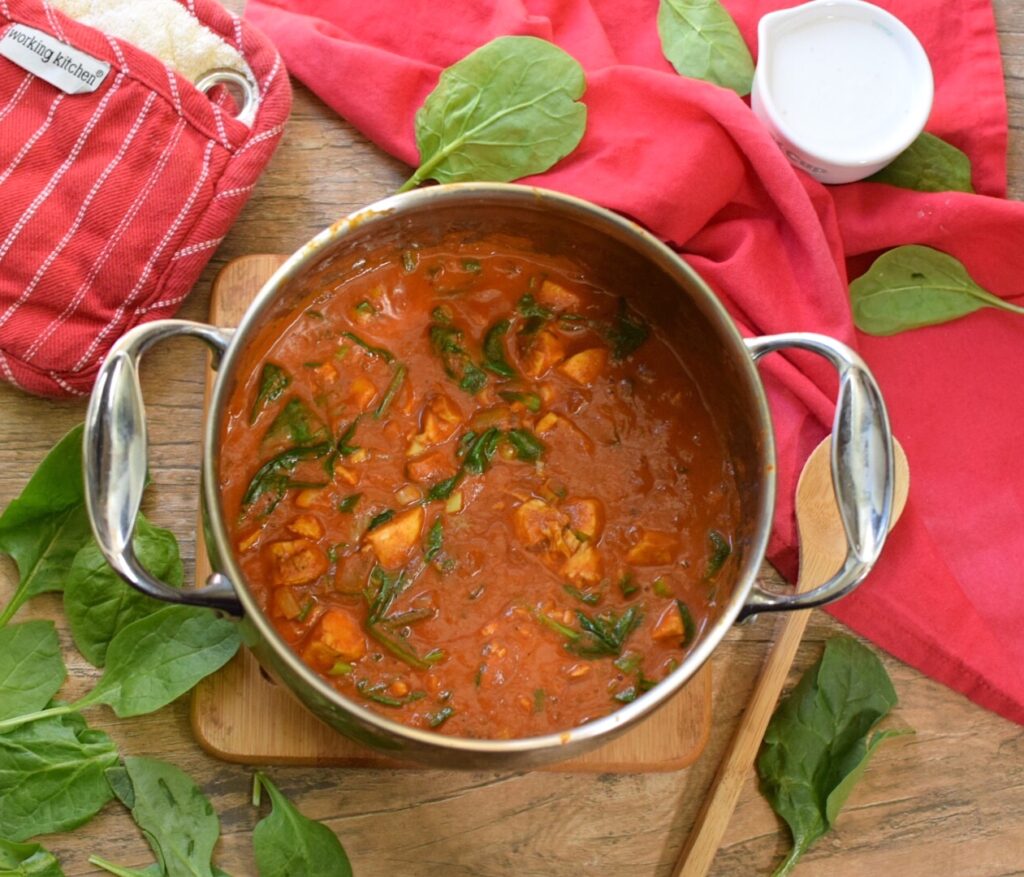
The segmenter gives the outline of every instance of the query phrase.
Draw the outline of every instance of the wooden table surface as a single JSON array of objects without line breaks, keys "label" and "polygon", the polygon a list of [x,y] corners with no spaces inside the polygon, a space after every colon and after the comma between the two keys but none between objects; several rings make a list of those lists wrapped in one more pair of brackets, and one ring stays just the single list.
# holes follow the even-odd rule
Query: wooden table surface
[{"label": "wooden table surface", "polygon": [[[638,775],[509,774],[424,771],[393,772],[320,768],[272,768],[270,774],[306,814],[326,822],[344,842],[358,877],[543,875],[553,877],[608,873],[640,877],[669,874],[773,636],[776,621],[769,618],[733,630],[714,656],[714,718],[710,743],[696,765],[677,773]],[[832,832],[807,855],[797,873],[850,877],[871,874],[986,876],[1024,874],[1024,729],[981,709],[895,660],[884,658],[901,700],[893,721],[917,731],[882,746]],[[254,252],[289,252],[337,217],[393,191],[410,171],[383,154],[304,89],[297,86],[293,114],[280,148],[238,221],[213,258],[180,316],[204,320],[212,279],[227,260]],[[191,572],[198,484],[200,416],[205,354],[195,343],[175,342],[149,354],[143,372],[150,427],[153,484],[145,506],[152,520],[175,529]],[[192,775],[213,801],[224,826],[216,861],[232,875],[254,874],[250,838],[256,815],[249,803],[251,770],[215,760],[199,749],[190,733],[187,697],[155,715],[117,722],[105,709],[91,712],[89,721],[111,733],[124,752],[169,759]],[[14,497],[43,453],[84,414],[84,402],[57,403],[31,398],[0,384],[0,506]],[[711,873],[741,877],[768,873],[787,849],[787,835],[750,778]],[[45,839],[71,876],[96,873],[86,860],[94,852],[121,864],[143,866],[153,859],[124,809],[112,803],[92,822],[72,833]],[[995,0],[1009,94],[1011,131],[1011,197],[1024,198],[1024,6],[1016,0]],[[818,656],[822,642],[843,629],[824,614],[815,612],[793,671],[793,678]],[[47,595],[23,609],[18,619],[60,616],[59,600]],[[95,670],[77,663],[65,691],[69,698],[91,686]],[[0,598],[14,585],[14,564],[0,560]]]}]

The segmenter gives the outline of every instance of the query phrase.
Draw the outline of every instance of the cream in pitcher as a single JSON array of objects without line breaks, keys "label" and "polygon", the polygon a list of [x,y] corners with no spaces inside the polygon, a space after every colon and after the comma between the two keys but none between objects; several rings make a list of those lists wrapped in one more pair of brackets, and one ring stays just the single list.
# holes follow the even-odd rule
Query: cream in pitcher
[{"label": "cream in pitcher", "polygon": [[752,94],[752,109],[762,119],[791,162],[825,183],[843,183],[862,179],[889,163],[919,135],[930,113],[934,88],[928,57],[912,32],[890,13],[860,0],[815,0],[804,5],[766,15],[759,23],[759,56]]}]

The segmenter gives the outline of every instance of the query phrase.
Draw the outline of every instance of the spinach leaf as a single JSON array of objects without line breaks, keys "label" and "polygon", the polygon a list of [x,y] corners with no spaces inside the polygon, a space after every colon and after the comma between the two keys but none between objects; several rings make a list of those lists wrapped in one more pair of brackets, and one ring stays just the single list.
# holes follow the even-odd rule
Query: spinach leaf
[{"label": "spinach leaf", "polygon": [[369,343],[359,336],[349,331],[341,332],[341,337],[351,342],[365,351],[372,356],[379,358],[388,363],[394,362],[395,356],[388,350],[382,347],[376,346]]},{"label": "spinach leaf", "polygon": [[345,513],[351,513],[355,508],[363,494],[361,493],[354,493],[356,494],[351,494],[338,502],[337,507],[340,512]]},{"label": "spinach leaf", "polygon": [[99,703],[107,704],[121,718],[153,712],[189,690],[199,681],[225,664],[237,651],[240,641],[237,626],[204,608],[173,605],[167,606],[124,627],[114,637],[107,648],[105,672],[95,687],[72,706],[78,710]]},{"label": "spinach leaf", "polygon": [[326,426],[320,418],[316,416],[302,400],[292,397],[271,424],[264,437],[264,441],[289,440],[292,446],[307,447],[313,445],[318,445],[330,440],[330,435]]},{"label": "spinach leaf", "polygon": [[361,449],[351,443],[355,436],[361,415],[355,418],[342,432],[339,437],[336,444],[336,450],[339,455],[343,457],[347,457]]},{"label": "spinach leaf", "polygon": [[719,572],[731,553],[731,545],[725,536],[717,530],[711,530],[708,535],[711,551],[705,569],[704,580],[710,580]]},{"label": "spinach leaf", "polygon": [[708,81],[733,90],[740,96],[746,95],[751,91],[754,69],[752,57],[733,19],[719,0],[660,0],[657,23],[663,54],[679,74]]},{"label": "spinach leaf", "polygon": [[213,851],[220,833],[219,820],[208,799],[188,776],[175,766],[155,759],[139,757],[126,757],[124,763],[132,791],[131,815],[144,834],[157,859],[158,873],[167,877],[212,877],[216,872],[211,863]]},{"label": "spinach leaf", "polygon": [[636,606],[632,606],[618,617],[612,612],[603,613],[592,618],[578,609],[575,613],[584,634],[566,644],[566,650],[580,657],[589,658],[620,655],[626,639],[639,624],[642,617]]},{"label": "spinach leaf", "polygon": [[62,590],[66,571],[78,550],[92,538],[85,510],[82,468],[82,426],[73,429],[50,451],[34,473],[18,498],[12,501],[0,517],[0,551],[11,555],[18,567],[20,580],[9,603],[0,614],[0,627],[4,626],[26,600],[44,592]]},{"label": "spinach leaf", "polygon": [[397,364],[391,380],[380,403],[374,413],[375,420],[381,418],[387,411],[405,380],[407,369],[404,364]]},{"label": "spinach leaf", "polygon": [[268,361],[263,367],[260,380],[260,386],[250,414],[250,424],[255,423],[259,415],[267,406],[278,398],[290,384],[291,380],[287,373],[280,367]]},{"label": "spinach leaf", "polygon": [[962,263],[953,257],[927,246],[911,245],[894,248],[880,256],[866,273],[851,283],[850,294],[855,324],[864,333],[883,336],[955,320],[987,306],[1023,315],[1024,308],[1010,303],[986,291],[971,278]]},{"label": "spinach leaf", "polygon": [[424,555],[424,559],[426,563],[430,563],[443,549],[443,527],[442,518],[439,516],[434,522],[428,532],[426,542],[426,547]]},{"label": "spinach leaf", "polygon": [[59,877],[66,877],[58,861],[54,855],[38,844],[22,844],[0,839],[0,877]]},{"label": "spinach leaf", "polygon": [[528,318],[533,318],[545,321],[549,320],[554,316],[554,312],[550,309],[539,304],[531,293],[526,293],[520,299],[517,304],[517,309],[520,314]]},{"label": "spinach leaf", "polygon": [[[165,603],[147,597],[124,582],[106,562],[98,546],[91,541],[78,552],[68,573],[64,594],[64,608],[76,646],[85,658],[98,667],[104,666],[108,646],[113,637],[125,626],[164,607]],[[170,531],[155,526],[140,515],[133,539],[133,545],[136,555],[144,567],[157,578],[179,588],[183,580],[183,568],[176,539]]]},{"label": "spinach leaf", "polygon": [[104,732],[87,728],[84,720],[78,715],[63,715],[36,720],[0,735],[0,834],[18,842],[37,835],[69,830],[90,820],[113,795],[103,771],[117,763],[118,754],[113,742]]},{"label": "spinach leaf", "polygon": [[546,449],[546,445],[531,432],[525,429],[515,428],[507,431],[505,435],[515,449],[517,459],[526,462],[537,462]]},{"label": "spinach leaf", "polygon": [[263,509],[263,514],[269,514],[284,496],[288,489],[294,486],[289,474],[300,461],[308,459],[317,459],[330,455],[335,445],[331,440],[314,446],[293,448],[281,452],[262,465],[253,476],[242,501],[244,507],[251,506],[263,497],[268,497],[267,507]]},{"label": "spinach leaf", "polygon": [[253,832],[253,847],[259,877],[352,877],[352,869],[345,851],[333,832],[324,825],[305,817],[273,784],[262,772],[256,772],[254,782],[254,803],[258,804],[258,791],[260,786],[268,792],[272,806],[272,812],[257,824]]},{"label": "spinach leaf", "polygon": [[454,490],[463,479],[465,475],[464,469],[461,469],[450,477],[432,485],[426,496],[426,500],[429,502],[448,499]]},{"label": "spinach leaf", "polygon": [[530,411],[535,413],[539,412],[542,406],[542,401],[540,396],[534,393],[526,393],[511,391],[501,391],[497,394],[503,399],[511,403],[517,402],[522,404]]},{"label": "spinach leaf", "polygon": [[888,165],[866,179],[870,182],[881,182],[908,189],[927,192],[956,191],[973,192],[970,159],[960,150],[938,137],[923,131],[908,148],[901,153]]},{"label": "spinach leaf", "polygon": [[506,319],[496,323],[486,332],[483,344],[484,368],[502,377],[511,378],[517,376],[514,368],[508,363],[505,352],[504,339],[511,325],[510,321]]},{"label": "spinach leaf", "polygon": [[144,869],[137,869],[119,866],[106,860],[99,856],[94,855],[89,857],[89,862],[94,865],[118,877],[164,877],[164,872],[157,863],[149,866]]},{"label": "spinach leaf", "polygon": [[381,566],[375,565],[370,574],[368,582],[369,588],[366,596],[369,607],[367,625],[374,625],[386,615],[395,599],[402,591],[407,582],[404,569],[394,574],[389,573]]},{"label": "spinach leaf", "polygon": [[637,350],[649,337],[649,327],[638,317],[631,313],[624,299],[620,299],[618,314],[615,321],[606,332],[606,336],[612,347],[612,355],[614,360],[621,361]]},{"label": "spinach leaf", "polygon": [[463,468],[470,473],[479,475],[487,470],[496,451],[501,432],[497,427],[490,427],[478,436],[474,438],[467,451],[463,463]]},{"label": "spinach leaf", "polygon": [[487,383],[487,374],[473,362],[463,345],[463,331],[447,322],[438,321],[430,326],[430,340],[435,353],[440,357],[445,373],[459,385],[467,393],[474,394],[480,391]]},{"label": "spinach leaf", "polygon": [[504,36],[487,43],[443,72],[437,85],[416,114],[416,136],[421,164],[399,191],[409,190],[429,178],[443,183],[463,181],[507,181],[547,170],[576,147],[584,134],[587,108],[578,101],[585,89],[585,75],[580,65],[564,51],[544,40],[525,36]]},{"label": "spinach leaf", "polygon": [[386,681],[372,684],[366,679],[361,679],[356,684],[356,690],[362,697],[385,706],[396,708],[424,698],[427,694],[421,690],[414,690],[404,695],[396,696],[389,694],[389,687]]},{"label": "spinach leaf", "polygon": [[793,839],[793,850],[775,872],[776,876],[790,873],[800,856],[830,829],[876,747],[887,737],[899,732],[877,732],[869,738],[869,733],[897,702],[896,693],[878,657],[851,637],[841,636],[829,640],[819,661],[808,670],[789,696],[778,707],[769,724],[757,765],[763,791],[775,811],[789,824]]},{"label": "spinach leaf", "polygon": [[369,532],[384,524],[393,518],[395,514],[394,509],[386,509],[381,512],[373,516],[369,521],[365,532]]},{"label": "spinach leaf", "polygon": [[59,690],[67,675],[61,654],[59,641],[53,621],[34,620],[0,629],[0,720],[42,709]]}]

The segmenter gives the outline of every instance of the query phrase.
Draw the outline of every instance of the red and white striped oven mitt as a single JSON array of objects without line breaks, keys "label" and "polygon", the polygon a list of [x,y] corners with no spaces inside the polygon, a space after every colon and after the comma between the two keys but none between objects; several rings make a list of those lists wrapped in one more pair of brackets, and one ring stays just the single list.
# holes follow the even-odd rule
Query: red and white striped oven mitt
[{"label": "red and white striped oven mitt", "polygon": [[135,44],[75,20],[39,0],[0,0],[0,377],[34,394],[79,396],[90,391],[97,368],[113,340],[136,324],[174,313],[232,223],[277,145],[292,102],[288,78],[278,54],[262,33],[211,0],[182,0],[181,5],[242,58],[255,94],[255,114],[248,125],[235,116],[236,107],[220,87],[205,95],[191,80]]}]

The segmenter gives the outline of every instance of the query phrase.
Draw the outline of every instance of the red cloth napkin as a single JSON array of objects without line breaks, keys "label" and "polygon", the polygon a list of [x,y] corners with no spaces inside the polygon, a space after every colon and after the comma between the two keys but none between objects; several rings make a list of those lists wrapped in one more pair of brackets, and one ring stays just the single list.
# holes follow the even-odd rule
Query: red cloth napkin
[{"label": "red cloth napkin", "polygon": [[40,0],[0,0],[0,38],[14,28],[32,28],[69,47],[112,69],[92,93],[67,94],[4,57],[0,57],[0,378],[35,394],[87,395],[107,350],[119,336],[141,322],[171,315],[179,306],[244,205],[277,144],[290,108],[291,90],[279,56],[268,39],[213,0],[180,0],[196,17],[244,55],[257,81],[259,108],[250,128],[196,88],[195,84],[143,50],[69,18]]},{"label": "red cloth napkin", "polygon": [[[908,452],[913,483],[909,504],[875,571],[861,588],[830,611],[893,654],[1011,719],[1024,723],[1024,587],[1024,469],[1017,437],[1024,420],[1024,318],[988,310],[944,326],[884,338],[862,336],[852,327],[846,279],[864,271],[872,254],[900,243],[930,244],[961,259],[978,281],[996,294],[1024,303],[1024,205],[1005,201],[1006,114],[1001,64],[992,12],[986,0],[893,0],[882,3],[917,32],[933,64],[937,96],[928,129],[968,152],[977,194],[923,194],[867,182],[826,189],[790,165],[743,101],[732,92],[675,74],[660,52],[654,0],[456,0],[440,4],[407,3],[402,0],[253,0],[245,14],[274,38],[291,72],[382,148],[415,166],[414,114],[445,67],[499,34],[528,34],[552,40],[576,57],[587,70],[588,129],[579,148],[551,171],[527,181],[581,196],[636,218],[678,249],[718,292],[746,335],[806,329],[828,333],[857,346],[877,374],[890,407],[894,428]],[[835,379],[813,356],[770,356],[760,367],[771,398],[780,455],[780,497],[769,557],[791,576],[797,561],[793,495],[800,467],[831,422]],[[748,44],[756,49],[756,25],[762,15],[788,4],[771,0],[726,0]]]}]

